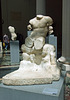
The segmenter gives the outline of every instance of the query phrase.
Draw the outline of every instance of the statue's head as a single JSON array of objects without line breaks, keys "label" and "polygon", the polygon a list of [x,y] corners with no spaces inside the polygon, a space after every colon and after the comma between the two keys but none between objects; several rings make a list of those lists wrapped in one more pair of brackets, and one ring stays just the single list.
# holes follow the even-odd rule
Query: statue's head
[{"label": "statue's head", "polygon": [[8,27],[9,31],[9,32],[14,33],[15,32],[15,28],[11,26]]}]

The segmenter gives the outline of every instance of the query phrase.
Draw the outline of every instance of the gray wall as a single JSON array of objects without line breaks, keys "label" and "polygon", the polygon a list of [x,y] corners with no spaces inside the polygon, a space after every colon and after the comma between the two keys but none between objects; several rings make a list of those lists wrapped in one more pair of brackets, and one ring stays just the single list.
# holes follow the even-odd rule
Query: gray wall
[{"label": "gray wall", "polygon": [[15,27],[16,31],[16,33],[18,33],[23,34],[24,38],[26,37],[27,33],[27,27],[28,21],[36,15],[36,0],[1,0],[2,12],[2,18],[4,21],[4,23],[2,27],[3,31],[3,34],[7,34],[10,35],[10,33],[9,33],[7,28],[8,28],[9,25],[11,25]]},{"label": "gray wall", "polygon": [[66,57],[66,58],[70,59],[70,0],[63,0],[63,13],[62,20],[63,18],[62,23],[62,56]]},{"label": "gray wall", "polygon": [[36,0],[36,14],[39,14],[46,15],[46,0]]}]

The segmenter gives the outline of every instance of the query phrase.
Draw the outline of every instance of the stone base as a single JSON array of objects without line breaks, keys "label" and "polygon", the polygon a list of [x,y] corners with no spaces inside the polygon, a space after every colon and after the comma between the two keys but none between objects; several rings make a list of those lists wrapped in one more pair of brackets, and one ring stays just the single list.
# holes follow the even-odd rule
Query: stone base
[{"label": "stone base", "polygon": [[54,65],[47,65],[47,68],[42,67],[44,66],[38,65],[37,65],[28,61],[21,61],[20,68],[17,70],[9,74],[8,74],[2,78],[2,82],[7,85],[26,85],[37,84],[41,84],[52,83],[53,80],[59,80],[60,78],[60,70]]},{"label": "stone base", "polygon": [[19,85],[21,86],[22,85],[27,85],[40,84],[47,84],[52,82],[52,79],[50,78],[51,79],[47,78],[35,78],[31,79],[14,79],[16,80],[8,79],[4,79],[2,80],[3,84],[8,85],[16,85],[14,86]]},{"label": "stone base", "polygon": [[[50,74],[50,77],[45,76],[45,73],[41,74],[41,72],[31,72],[27,71],[23,72],[25,71],[21,72],[22,71],[18,70],[13,72],[9,74],[7,74],[7,75],[3,77],[2,82],[7,85],[27,85],[34,84],[38,84],[51,83],[52,82],[52,78]],[[47,74],[48,74],[48,73],[47,72]],[[43,74],[44,74],[44,75],[43,76]]]}]

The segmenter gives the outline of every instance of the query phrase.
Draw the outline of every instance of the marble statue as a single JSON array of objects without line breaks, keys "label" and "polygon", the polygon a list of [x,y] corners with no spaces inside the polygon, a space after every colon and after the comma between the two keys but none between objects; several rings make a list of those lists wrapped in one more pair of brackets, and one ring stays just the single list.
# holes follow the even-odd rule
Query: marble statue
[{"label": "marble statue", "polygon": [[60,62],[66,63],[64,62],[66,62],[66,58],[62,56],[57,60]]},{"label": "marble statue", "polygon": [[56,57],[56,53],[55,53],[56,51],[54,46],[50,44],[46,44],[45,41],[45,40],[47,33],[51,34],[53,32],[53,28],[52,26],[53,22],[52,18],[48,16],[38,15],[37,16],[29,21],[29,25],[26,27],[30,30],[32,30],[31,34],[25,39],[25,44],[23,44],[21,48],[23,52],[22,55],[23,59],[20,63],[19,69],[9,74],[8,74],[2,78],[2,82],[7,85],[24,85],[39,84],[43,84],[52,83],[52,81],[57,80],[61,79],[60,78],[60,70],[58,66],[57,67]]},{"label": "marble statue", "polygon": [[[62,56],[59,58],[58,57],[57,63],[59,64],[63,63],[61,64],[65,64],[70,65],[70,59],[66,58]],[[60,67],[61,67],[61,66],[60,65]]]},{"label": "marble statue", "polygon": [[15,28],[11,26],[8,27],[10,34],[11,32],[11,40],[14,40],[12,41],[16,40],[17,36],[15,32]]}]

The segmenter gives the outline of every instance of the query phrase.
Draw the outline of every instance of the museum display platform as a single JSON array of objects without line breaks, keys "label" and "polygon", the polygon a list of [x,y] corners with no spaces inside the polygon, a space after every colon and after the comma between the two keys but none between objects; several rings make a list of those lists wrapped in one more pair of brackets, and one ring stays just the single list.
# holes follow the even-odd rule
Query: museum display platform
[{"label": "museum display platform", "polygon": [[11,64],[19,64],[19,41],[17,40],[15,41],[10,41],[10,48],[11,60]]},{"label": "museum display platform", "polygon": [[0,84],[0,100],[64,100],[64,76],[61,76],[59,81],[53,81],[53,83],[51,84],[35,85],[28,85],[26,86],[27,85],[23,86],[8,86],[1,83]]}]

